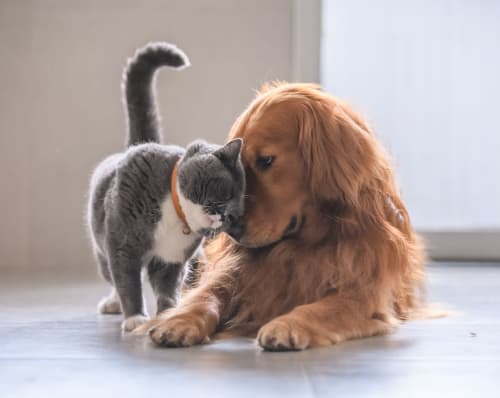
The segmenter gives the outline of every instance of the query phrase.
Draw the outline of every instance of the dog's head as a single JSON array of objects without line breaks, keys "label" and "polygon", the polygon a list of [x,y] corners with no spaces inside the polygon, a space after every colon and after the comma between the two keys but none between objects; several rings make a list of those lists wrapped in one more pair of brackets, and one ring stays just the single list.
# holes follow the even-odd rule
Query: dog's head
[{"label": "dog's head", "polygon": [[265,247],[290,238],[319,239],[326,230],[323,226],[331,221],[322,210],[329,206],[359,206],[361,192],[373,177],[378,156],[376,143],[366,125],[343,103],[320,90],[318,86],[307,84],[272,84],[261,89],[256,98],[234,124],[230,134],[231,138],[239,137],[244,140],[242,159],[246,171],[247,183],[246,212],[241,224],[236,228],[237,232],[232,237],[246,247]]}]

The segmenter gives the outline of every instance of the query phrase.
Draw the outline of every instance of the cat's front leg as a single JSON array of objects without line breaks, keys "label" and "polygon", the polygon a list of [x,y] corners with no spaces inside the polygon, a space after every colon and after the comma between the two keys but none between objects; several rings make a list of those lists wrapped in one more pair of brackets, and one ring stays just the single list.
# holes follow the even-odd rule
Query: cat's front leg
[{"label": "cat's front leg", "polygon": [[122,323],[122,329],[125,331],[131,331],[143,324],[148,320],[144,306],[142,290],[141,271],[141,261],[140,257],[129,255],[125,253],[120,253],[110,256],[110,268],[114,284],[120,300],[121,306],[125,319]]},{"label": "cat's front leg", "polygon": [[147,268],[149,279],[157,300],[157,313],[159,314],[167,309],[175,306],[180,292],[179,292],[184,274],[184,265],[179,262],[167,262],[155,255],[149,263]]}]

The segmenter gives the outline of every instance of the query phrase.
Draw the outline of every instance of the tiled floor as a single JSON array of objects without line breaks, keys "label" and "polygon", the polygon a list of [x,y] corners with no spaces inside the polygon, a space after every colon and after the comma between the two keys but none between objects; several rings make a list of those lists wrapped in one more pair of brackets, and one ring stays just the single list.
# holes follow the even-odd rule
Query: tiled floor
[{"label": "tiled floor", "polygon": [[191,349],[162,349],[154,347],[145,339],[120,334],[120,316],[100,316],[95,313],[95,303],[108,290],[104,283],[93,281],[79,282],[75,279],[45,280],[31,280],[2,276],[0,287],[0,398],[41,397],[220,397],[258,397],[273,396],[300,397],[418,397],[500,397],[500,264],[460,264],[442,263],[429,266],[429,301],[445,303],[462,314],[443,319],[413,322],[404,325],[393,335],[349,342],[331,348],[289,353],[264,353],[250,340],[229,340]]}]

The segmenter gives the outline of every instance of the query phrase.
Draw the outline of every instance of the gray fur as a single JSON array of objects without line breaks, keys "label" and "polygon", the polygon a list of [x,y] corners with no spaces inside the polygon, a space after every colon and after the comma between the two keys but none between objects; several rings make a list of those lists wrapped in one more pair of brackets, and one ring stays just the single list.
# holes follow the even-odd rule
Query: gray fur
[{"label": "gray fur", "polygon": [[127,145],[133,145],[148,142],[160,142],[162,137],[160,123],[160,118],[157,106],[155,90],[155,82],[156,72],[160,67],[167,66],[177,69],[182,69],[190,65],[187,55],[175,46],[167,43],[151,43],[146,46],[137,50],[135,55],[128,62],[124,72],[123,97],[128,115],[128,136]]},{"label": "gray fur", "polygon": [[[146,315],[142,296],[141,271],[145,267],[157,299],[157,310],[161,311],[176,304],[180,286],[186,272],[185,264],[199,248],[204,237],[232,227],[232,223],[242,215],[245,178],[240,156],[242,140],[234,140],[222,146],[197,141],[189,145],[185,150],[179,147],[159,144],[159,122],[152,86],[153,77],[157,68],[164,65],[185,65],[186,58],[181,51],[167,44],[156,43],[139,50],[129,64],[125,77],[124,88],[129,120],[129,144],[135,144],[140,142],[155,141],[130,146],[125,152],[109,156],[97,166],[91,178],[88,211],[88,222],[93,249],[102,277],[115,287],[120,300],[120,307],[126,319],[139,315]],[[154,251],[155,233],[159,224],[168,225],[180,221],[164,219],[178,215],[163,214],[162,205],[171,199],[171,175],[177,161],[179,193],[208,215],[221,215],[222,227],[215,229],[208,227],[200,228],[181,240],[185,245],[181,259],[163,258]],[[165,239],[176,239],[174,235]]]}]

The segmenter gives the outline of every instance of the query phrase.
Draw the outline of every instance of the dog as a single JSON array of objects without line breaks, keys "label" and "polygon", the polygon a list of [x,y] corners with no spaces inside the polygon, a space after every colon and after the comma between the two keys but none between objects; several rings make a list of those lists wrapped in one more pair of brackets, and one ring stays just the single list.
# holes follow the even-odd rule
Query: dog
[{"label": "dog", "polygon": [[346,340],[390,333],[398,323],[411,317],[423,306],[422,288],[425,259],[423,244],[412,228],[409,216],[398,191],[388,156],[365,121],[346,103],[324,92],[316,85],[277,82],[265,85],[233,125],[228,138],[243,138],[242,156],[247,182],[245,215],[224,233],[205,246],[206,258],[197,286],[187,291],[178,307],[167,311],[143,327],[154,343],[164,346],[190,346],[207,342],[215,336],[226,335],[256,336],[259,345],[269,351],[298,350],[336,344]]}]

